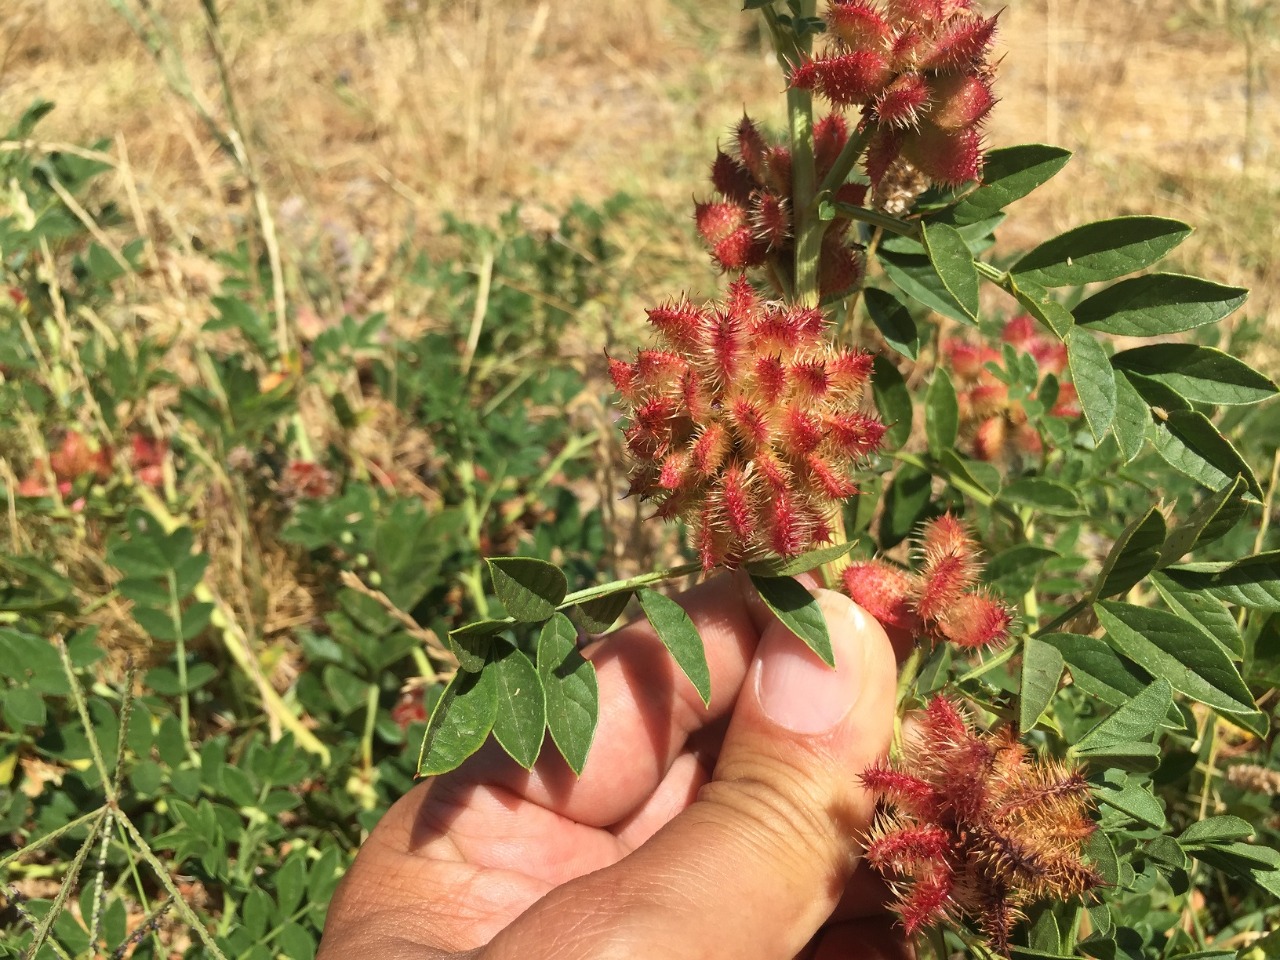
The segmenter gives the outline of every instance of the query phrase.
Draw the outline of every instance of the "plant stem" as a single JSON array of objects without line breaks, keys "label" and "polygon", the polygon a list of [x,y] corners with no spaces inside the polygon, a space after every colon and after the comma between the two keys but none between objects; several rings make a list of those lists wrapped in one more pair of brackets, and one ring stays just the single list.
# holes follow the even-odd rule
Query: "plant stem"
[{"label": "plant stem", "polygon": [[818,187],[816,196],[820,198],[825,194],[831,194],[843,186],[854,167],[865,152],[877,129],[874,124],[869,123],[856,129],[846,142],[832,167],[824,177]]},{"label": "plant stem", "polygon": [[876,210],[845,203],[835,203],[834,207],[838,213],[850,219],[871,224],[894,234],[918,240],[920,236],[920,224],[904,220]]},{"label": "plant stem", "polygon": [[997,654],[968,671],[957,679],[955,683],[960,684],[966,681],[979,678],[992,670],[1008,661],[1022,649],[1018,643],[1010,642]]},{"label": "plant stem", "polygon": [[1090,607],[1091,601],[1086,598],[1077,602],[1049,623],[1036,629],[1030,636],[1038,637],[1055,629],[1065,624]]},{"label": "plant stem", "polygon": [[[818,302],[818,266],[822,237],[826,226],[817,216],[815,200],[817,194],[813,147],[813,112],[811,91],[788,86],[787,95],[789,142],[791,154],[793,227],[796,239],[792,302],[806,306],[816,306]],[[809,35],[801,37],[789,26],[784,26],[771,6],[761,8],[773,40],[777,59],[785,75],[807,58],[811,43]],[[816,11],[816,0],[799,0],[792,12],[796,18],[812,18]]]},{"label": "plant stem", "polygon": [[95,844],[98,831],[102,828],[103,818],[108,814],[108,808],[101,808],[90,828],[89,835],[80,847],[65,874],[60,887],[51,905],[36,929],[34,937],[28,948],[27,956],[34,957],[41,953],[41,948],[45,945],[54,924],[63,911],[91,849]]},{"label": "plant stem", "polygon": [[[114,787],[114,779],[108,772],[98,739],[88,709],[83,690],[75,674],[65,642],[62,638],[58,637],[56,646],[77,712],[82,724],[90,749],[92,758],[101,778],[108,805],[113,807],[118,801],[118,795]],[[121,729],[120,736],[124,736],[125,732]]]},{"label": "plant stem", "polygon": [[103,806],[90,811],[68,822],[20,848],[0,857],[0,869],[31,852],[36,851],[48,843],[59,838],[91,820],[102,815],[107,808]]},{"label": "plant stem", "polygon": [[167,585],[169,596],[169,613],[176,640],[176,653],[178,680],[181,693],[179,701],[180,721],[187,750],[188,756],[195,760],[196,753],[191,736],[190,701],[182,611],[177,593],[176,573],[171,569],[167,573]]},{"label": "plant stem", "polygon": [[902,706],[913,687],[924,659],[924,647],[917,643],[900,669],[896,688],[894,726],[890,749],[890,757],[894,760],[900,759],[902,734]]},{"label": "plant stem", "polygon": [[366,700],[366,713],[364,727],[361,742],[361,754],[362,764],[366,775],[372,774],[373,766],[373,739],[375,731],[379,691],[376,684],[369,684]]},{"label": "plant stem", "polygon": [[582,602],[615,593],[633,589],[695,573],[702,569],[701,563],[697,562],[688,563],[622,580],[615,581],[590,587],[567,595],[557,609],[562,610]]},{"label": "plant stem", "polygon": [[118,819],[138,851],[154,872],[157,879],[173,899],[175,907],[184,920],[216,960],[228,960],[215,942],[201,919],[181,895],[168,871],[155,855],[150,846],[128,817],[121,815]]}]

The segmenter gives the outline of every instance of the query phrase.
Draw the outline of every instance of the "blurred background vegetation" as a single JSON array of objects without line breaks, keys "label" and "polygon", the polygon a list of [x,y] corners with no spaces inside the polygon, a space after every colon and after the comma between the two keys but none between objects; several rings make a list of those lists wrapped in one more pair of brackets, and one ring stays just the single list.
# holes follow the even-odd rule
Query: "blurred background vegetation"
[{"label": "blurred background vegetation", "polygon": [[[0,297],[0,479],[8,512],[0,525],[0,923],[0,956],[39,955],[310,957],[329,894],[367,829],[409,785],[434,677],[450,668],[439,637],[487,609],[483,554],[550,557],[587,583],[673,558],[681,546],[625,502],[603,351],[629,349],[644,337],[643,308],[682,292],[710,298],[720,281],[693,232],[691,196],[706,197],[709,161],[744,109],[774,129],[783,123],[782,84],[765,35],[731,1],[597,0],[573,4],[512,0],[4,0],[0,23]],[[1000,240],[1009,254],[1086,220],[1141,212],[1176,216],[1200,228],[1169,265],[1255,291],[1224,341],[1273,376],[1280,307],[1280,18],[1265,0],[1011,0],[1001,19],[1003,58],[989,143],[1052,142],[1076,151],[1068,171],[1018,205]],[[59,829],[53,841],[10,861],[10,852]]]}]

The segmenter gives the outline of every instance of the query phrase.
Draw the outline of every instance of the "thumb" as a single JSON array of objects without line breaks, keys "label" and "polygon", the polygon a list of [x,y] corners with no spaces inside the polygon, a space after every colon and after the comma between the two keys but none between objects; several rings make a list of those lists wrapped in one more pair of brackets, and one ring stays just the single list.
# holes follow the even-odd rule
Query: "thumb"
[{"label": "thumb", "polygon": [[638,849],[613,866],[558,887],[495,938],[484,955],[489,960],[565,957],[692,958],[731,956],[738,960],[791,960],[833,912],[862,850],[857,838],[869,825],[874,803],[856,777],[885,750],[891,737],[895,694],[895,656],[883,629],[863,610],[838,593],[815,591],[832,639],[837,668],[829,669],[775,618],[765,628],[733,714],[712,779],[689,806]]}]

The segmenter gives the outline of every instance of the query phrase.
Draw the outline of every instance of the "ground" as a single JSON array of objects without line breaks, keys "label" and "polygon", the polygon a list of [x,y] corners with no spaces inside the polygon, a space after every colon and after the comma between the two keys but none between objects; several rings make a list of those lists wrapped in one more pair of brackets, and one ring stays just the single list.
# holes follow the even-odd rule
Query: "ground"
[{"label": "ground", "polygon": [[[646,295],[660,299],[675,284],[710,287],[715,276],[699,265],[684,272],[669,265],[696,250],[688,217],[691,197],[707,194],[706,168],[715,144],[744,109],[770,124],[781,121],[782,85],[757,24],[731,0],[597,0],[567,5],[519,0],[223,0],[218,5],[224,54],[251,160],[258,166],[286,248],[344,245],[357,266],[355,308],[396,305],[394,252],[407,235],[428,245],[444,213],[487,220],[517,202],[535,222],[541,211],[559,213],[574,196],[595,202],[621,189],[653,200],[669,217],[627,240]],[[1184,219],[1200,229],[1173,266],[1255,289],[1251,316],[1274,314],[1280,294],[1280,109],[1272,93],[1280,20],[1264,0],[1013,0],[1001,13],[999,102],[988,128],[992,146],[1044,140],[1071,148],[1076,160],[1055,182],[1020,204],[1003,234],[1006,249],[1018,249],[1092,217],[1155,212]],[[134,35],[124,15],[143,15],[135,0],[9,0],[0,21],[0,121],[42,96],[59,103],[41,136],[75,143],[107,138],[107,148],[137,187],[135,210],[153,237],[172,250],[165,267],[189,289],[217,279],[194,252],[232,234],[252,208],[243,177],[174,88],[188,82],[225,129],[217,72],[197,0],[168,0],[149,6],[164,17],[165,50],[157,60]]]}]

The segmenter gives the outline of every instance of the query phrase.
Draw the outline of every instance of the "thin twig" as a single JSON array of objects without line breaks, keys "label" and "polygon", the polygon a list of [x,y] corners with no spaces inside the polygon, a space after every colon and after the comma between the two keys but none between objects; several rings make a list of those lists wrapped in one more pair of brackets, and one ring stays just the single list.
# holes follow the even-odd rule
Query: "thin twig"
[{"label": "thin twig", "polygon": [[339,573],[339,578],[344,587],[374,600],[403,627],[406,633],[423,644],[430,652],[433,659],[445,665],[445,669],[434,671],[434,675],[428,679],[432,682],[439,680],[446,680],[456,672],[457,664],[456,658],[433,630],[423,627],[409,614],[399,608],[386,594],[367,585],[353,572],[344,570]]}]

